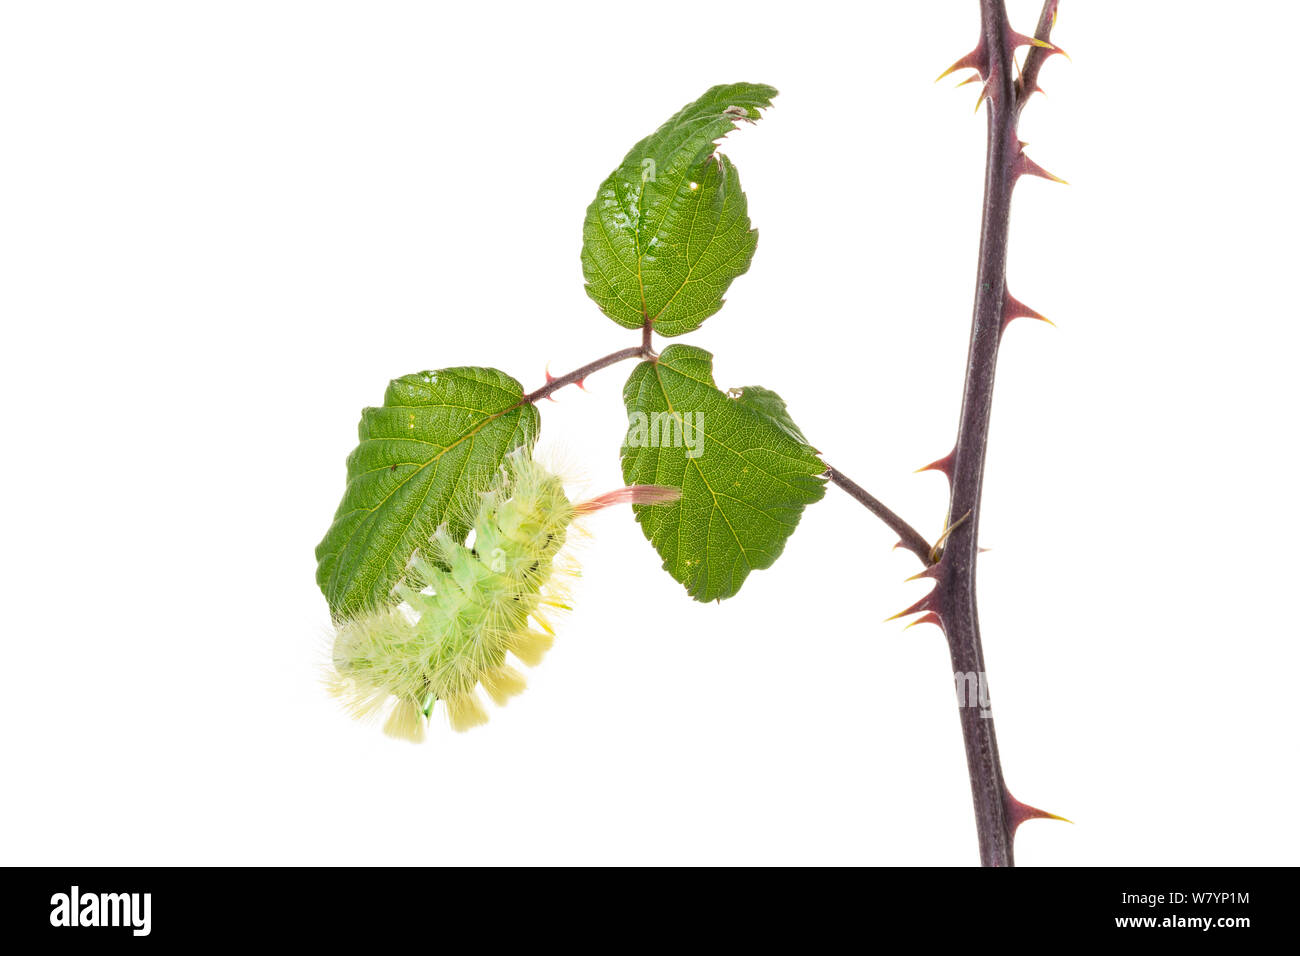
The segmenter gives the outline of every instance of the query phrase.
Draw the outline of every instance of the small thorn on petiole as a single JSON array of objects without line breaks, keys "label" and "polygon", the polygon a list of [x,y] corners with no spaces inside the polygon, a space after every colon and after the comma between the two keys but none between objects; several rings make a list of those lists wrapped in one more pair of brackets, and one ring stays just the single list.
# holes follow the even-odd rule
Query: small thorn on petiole
[{"label": "small thorn on petiole", "polygon": [[[557,380],[557,377],[552,375],[549,369],[549,361],[545,367],[544,373],[547,386],[549,385]],[[546,399],[552,402],[556,402],[553,393],[545,395]]]}]

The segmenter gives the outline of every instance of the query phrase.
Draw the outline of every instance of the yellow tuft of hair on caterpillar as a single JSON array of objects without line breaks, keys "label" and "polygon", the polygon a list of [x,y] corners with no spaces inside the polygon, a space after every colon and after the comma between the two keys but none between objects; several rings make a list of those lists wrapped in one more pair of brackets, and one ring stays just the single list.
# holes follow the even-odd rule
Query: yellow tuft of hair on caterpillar
[{"label": "yellow tuft of hair on caterpillar", "polygon": [[424,740],[425,725],[423,712],[419,704],[413,700],[400,699],[395,702],[383,727],[384,732],[392,737],[418,743]]},{"label": "yellow tuft of hair on caterpillar", "polygon": [[508,650],[527,666],[533,667],[538,666],[546,653],[553,646],[554,638],[553,632],[544,632],[531,629],[522,629],[509,637]]},{"label": "yellow tuft of hair on caterpillar", "polygon": [[484,724],[489,720],[488,715],[476,694],[471,691],[452,694],[446,698],[448,716],[453,729],[459,732],[463,732],[477,726]]},{"label": "yellow tuft of hair on caterpillar", "polygon": [[480,493],[478,509],[469,521],[473,543],[455,540],[444,525],[407,561],[407,579],[394,589],[391,603],[337,622],[329,687],[354,717],[372,717],[392,701],[383,729],[391,736],[416,741],[423,739],[425,722],[441,699],[453,730],[464,731],[489,719],[476,691],[479,686],[499,706],[525,689],[524,677],[505,662],[508,653],[529,666],[536,666],[555,641],[549,613],[569,610],[569,592],[561,578],[577,574],[572,559],[561,553],[578,517],[618,503],[667,504],[679,497],[678,489],[635,485],[575,505],[566,497],[562,481],[522,449],[509,456],[494,485]]},{"label": "yellow tuft of hair on caterpillar", "polygon": [[507,664],[488,668],[479,680],[488,696],[499,706],[505,706],[510,698],[522,692],[526,687],[526,681],[522,674]]}]

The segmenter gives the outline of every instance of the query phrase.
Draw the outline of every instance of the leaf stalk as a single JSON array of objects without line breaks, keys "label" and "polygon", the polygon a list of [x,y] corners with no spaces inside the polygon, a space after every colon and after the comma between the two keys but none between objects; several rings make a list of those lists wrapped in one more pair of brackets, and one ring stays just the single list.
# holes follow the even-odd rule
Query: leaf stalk
[{"label": "leaf stalk", "polygon": [[876,498],[835,468],[828,466],[825,474],[829,481],[838,486],[870,511],[899,536],[899,545],[912,552],[927,566],[933,564],[931,546],[924,537],[909,524]]}]

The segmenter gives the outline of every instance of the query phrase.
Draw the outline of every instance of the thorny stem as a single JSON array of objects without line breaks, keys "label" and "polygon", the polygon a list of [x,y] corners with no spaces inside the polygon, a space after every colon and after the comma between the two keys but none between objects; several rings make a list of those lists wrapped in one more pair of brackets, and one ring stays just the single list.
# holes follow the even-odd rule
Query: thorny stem
[{"label": "thorny stem", "polygon": [[647,354],[646,346],[628,348],[615,352],[593,361],[571,372],[556,378],[550,378],[546,384],[523,397],[521,404],[531,404],[549,396],[554,392],[568,385],[581,382],[592,373],[631,358],[649,358],[653,353]]},{"label": "thorny stem", "polygon": [[[1018,115],[1034,91],[1038,90],[1037,81],[1040,70],[1049,53],[1045,48],[1030,46],[1020,76],[1016,84],[1015,110]],[[1059,0],[1045,0],[1034,35],[1038,39],[1047,40],[1055,22]]]},{"label": "thorny stem", "polygon": [[[937,586],[932,596],[945,631],[954,673],[985,676],[975,591],[981,495],[998,347],[1006,310],[1006,270],[1008,231],[1012,193],[1018,175],[1017,90],[1012,76],[1014,67],[1004,0],[980,0],[982,40],[988,55],[988,134],[986,175],[974,311],[958,436],[951,462],[950,523],[955,516],[970,515],[959,527],[955,527],[936,570]],[[981,863],[986,866],[1013,866],[1014,804],[1004,783],[993,722],[987,707],[963,706],[958,703],[977,823]],[[1032,47],[1025,68],[1025,89],[1032,91],[1043,51]],[[1058,0],[1048,0],[1035,36],[1046,41]]]}]

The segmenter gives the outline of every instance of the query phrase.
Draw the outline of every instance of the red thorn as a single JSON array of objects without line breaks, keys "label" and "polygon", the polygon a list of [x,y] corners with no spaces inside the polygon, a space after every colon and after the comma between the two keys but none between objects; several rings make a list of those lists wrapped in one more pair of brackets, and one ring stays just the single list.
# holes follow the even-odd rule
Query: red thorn
[{"label": "red thorn", "polygon": [[978,553],[986,553],[991,551],[991,548],[981,547],[977,548]]},{"label": "red thorn", "polygon": [[951,480],[955,449],[946,455],[918,469],[913,473],[921,473],[927,471],[939,471]]},{"label": "red thorn", "polygon": [[1015,176],[1032,175],[1062,184],[1069,185],[1067,181],[1049,172],[1026,155],[1022,149],[1014,161],[1013,172]]},{"label": "red thorn", "polygon": [[1036,46],[1048,50],[1050,54],[1056,52],[1062,52],[1051,42],[1020,33],[1008,28],[1007,39],[1009,47],[1014,49],[1024,45]]},{"label": "red thorn", "polygon": [[932,591],[904,610],[886,619],[886,622],[898,619],[907,616],[925,611],[936,611],[931,602],[934,596],[934,592]]},{"label": "red thorn", "polygon": [[976,72],[966,79],[957,84],[956,89],[972,83],[979,82],[982,78],[980,74]]},{"label": "red thorn", "polygon": [[1071,59],[1065,51],[1054,43],[1008,29],[1007,37],[1009,48],[1013,49],[1025,45],[1041,48],[1047,51],[1046,56],[1057,54],[1065,55],[1067,61]]},{"label": "red thorn", "polygon": [[[551,374],[549,370],[549,363],[547,363],[544,373],[547,385],[557,380],[556,377]],[[546,396],[547,400],[554,402],[556,401],[552,392]]]},{"label": "red thorn", "polygon": [[[990,75],[989,59],[983,36],[974,50],[957,60],[937,78],[936,82],[957,71],[964,69],[974,69],[987,81]],[[1014,49],[1024,45],[1028,45],[1044,49],[1048,55],[1059,53],[1069,58],[1065,51],[1051,42],[1022,34],[1008,28],[1007,39],[1009,49]]]},{"label": "red thorn", "polygon": [[581,390],[586,391],[585,386],[585,376],[584,378],[578,379],[575,383]]},{"label": "red thorn", "polygon": [[1055,327],[1055,323],[1043,315],[1023,304],[1008,293],[1004,293],[1004,306],[1001,330],[1005,330],[1014,318],[1026,317],[1042,321]]},{"label": "red thorn", "polygon": [[937,614],[931,611],[911,622],[904,627],[905,630],[918,625],[927,624],[933,624],[943,630],[943,625],[941,620]]},{"label": "red thorn", "polygon": [[1066,818],[1039,809],[1020,802],[1008,791],[1004,790],[1005,810],[1013,835],[1021,824],[1030,819],[1050,819],[1069,823],[1073,823]]},{"label": "red thorn", "polygon": [[1072,62],[1072,59],[1068,53],[1062,48],[1052,43],[1049,48],[1044,48],[1048,50],[1046,56],[1057,54],[1064,56],[1066,60]]},{"label": "red thorn", "polygon": [[988,59],[984,45],[983,36],[974,50],[957,60],[947,69],[936,78],[936,82],[957,71],[964,69],[974,69],[983,76],[988,73]]},{"label": "red thorn", "polygon": [[937,579],[938,576],[937,565],[930,565],[923,570],[905,579],[906,583],[919,580],[926,578],[932,578]]}]

